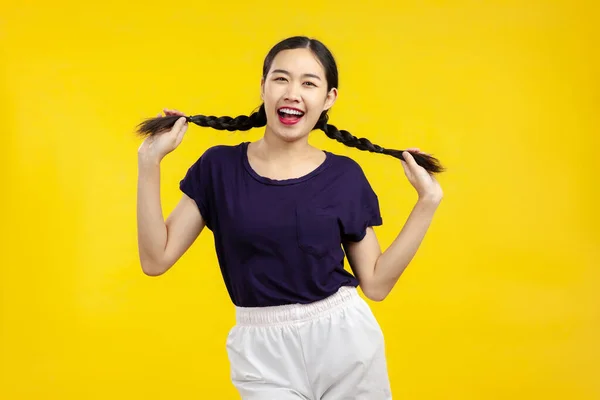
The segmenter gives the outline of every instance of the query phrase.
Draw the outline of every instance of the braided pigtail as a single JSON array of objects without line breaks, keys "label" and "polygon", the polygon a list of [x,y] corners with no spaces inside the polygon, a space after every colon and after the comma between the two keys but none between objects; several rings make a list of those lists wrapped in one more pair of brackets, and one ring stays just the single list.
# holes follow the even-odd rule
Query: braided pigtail
[{"label": "braided pigtail", "polygon": [[[401,150],[386,149],[378,145],[371,143],[367,138],[358,138],[345,130],[340,130],[335,126],[327,123],[327,115],[324,115],[317,124],[316,128],[321,130],[330,138],[342,143],[347,146],[370,152],[389,155],[396,158],[405,161],[402,155],[403,151]],[[444,171],[444,168],[436,158],[428,155],[409,151],[418,165],[422,167],[430,173],[439,173]]]},{"label": "braided pigtail", "polygon": [[[267,121],[264,103],[259,109],[248,116],[238,116],[234,118],[226,116],[221,117],[198,115],[186,117],[187,121],[202,127],[208,127],[219,130],[242,131],[265,126]],[[402,150],[387,149],[372,143],[367,138],[358,138],[345,130],[340,130],[335,126],[327,123],[329,117],[325,113],[317,123],[314,129],[320,129],[330,138],[338,141],[347,146],[370,152],[389,155],[403,161]],[[138,125],[137,132],[140,136],[151,136],[171,129],[180,116],[166,116],[147,119]],[[410,152],[417,164],[431,173],[443,173],[444,169],[436,158],[425,154]]]},{"label": "braided pigtail", "polygon": [[[208,127],[219,130],[238,131],[244,131],[264,126],[266,125],[267,121],[264,105],[261,105],[258,111],[254,112],[248,116],[241,115],[234,118],[226,116],[220,117],[199,115],[187,116],[186,118],[188,123],[193,123],[202,127]],[[140,136],[151,136],[171,129],[180,116],[165,116],[147,119],[138,125],[137,132]]]}]

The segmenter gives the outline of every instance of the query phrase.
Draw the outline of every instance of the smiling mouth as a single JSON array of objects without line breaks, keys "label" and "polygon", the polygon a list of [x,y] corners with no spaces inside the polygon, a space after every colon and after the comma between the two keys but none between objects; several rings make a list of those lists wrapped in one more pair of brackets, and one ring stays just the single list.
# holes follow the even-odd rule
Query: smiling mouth
[{"label": "smiling mouth", "polygon": [[278,114],[283,117],[297,117],[299,118],[303,116],[304,112],[294,109],[283,107],[277,110]]},{"label": "smiling mouth", "polygon": [[292,125],[296,123],[304,116],[304,112],[297,110],[284,107],[277,110],[278,115],[281,122],[286,125]]}]

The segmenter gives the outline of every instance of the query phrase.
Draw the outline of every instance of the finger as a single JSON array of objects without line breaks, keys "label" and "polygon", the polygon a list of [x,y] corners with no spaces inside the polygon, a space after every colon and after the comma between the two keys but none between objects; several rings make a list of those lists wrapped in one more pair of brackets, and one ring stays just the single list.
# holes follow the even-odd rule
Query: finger
[{"label": "finger", "polygon": [[407,167],[410,171],[411,175],[416,176],[423,172],[426,172],[425,169],[418,164],[413,156],[413,155],[408,152],[404,152],[406,161]]},{"label": "finger", "polygon": [[420,148],[409,148],[405,150],[411,152],[420,154],[428,156],[430,156],[430,154],[428,153],[426,153],[420,150]]},{"label": "finger", "polygon": [[420,148],[409,148],[405,150],[411,152],[421,154],[429,156],[431,154],[427,153],[426,153],[420,150]]},{"label": "finger", "polygon": [[169,115],[173,115],[184,116],[186,115],[182,112],[178,110],[165,109],[165,112]]},{"label": "finger", "polygon": [[187,124],[187,119],[186,117],[182,115],[182,117],[181,115],[179,119],[178,117],[177,123],[181,124],[180,125],[180,128]]},{"label": "finger", "polygon": [[418,166],[418,165],[413,157],[408,151],[404,151],[402,154],[408,166],[412,168]]},{"label": "finger", "polygon": [[406,163],[406,162],[401,160],[402,167],[406,175],[410,174],[409,173],[409,169]]},{"label": "finger", "polygon": [[412,169],[406,161],[401,160],[402,167],[406,176],[409,180],[412,180],[413,175],[414,177],[414,171],[413,173]]},{"label": "finger", "polygon": [[178,136],[181,130],[186,122],[186,118],[182,117],[178,119],[177,120],[170,131],[176,136]]},{"label": "finger", "polygon": [[178,122],[182,120],[183,120],[183,123],[178,131],[176,136],[176,140],[177,144],[181,143],[182,140],[184,135],[187,130],[188,126],[188,124],[185,118],[180,118],[178,121]]}]

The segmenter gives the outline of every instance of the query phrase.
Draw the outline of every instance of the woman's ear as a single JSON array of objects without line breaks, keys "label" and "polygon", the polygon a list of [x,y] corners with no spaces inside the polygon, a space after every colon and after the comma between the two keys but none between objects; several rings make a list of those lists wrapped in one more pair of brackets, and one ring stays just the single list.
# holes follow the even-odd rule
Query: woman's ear
[{"label": "woman's ear", "polygon": [[337,88],[332,88],[327,95],[327,96],[325,100],[324,111],[330,109],[334,104],[338,96],[338,92]]},{"label": "woman's ear", "polygon": [[260,91],[260,96],[262,101],[264,102],[264,82],[265,84],[264,78],[261,78]]}]

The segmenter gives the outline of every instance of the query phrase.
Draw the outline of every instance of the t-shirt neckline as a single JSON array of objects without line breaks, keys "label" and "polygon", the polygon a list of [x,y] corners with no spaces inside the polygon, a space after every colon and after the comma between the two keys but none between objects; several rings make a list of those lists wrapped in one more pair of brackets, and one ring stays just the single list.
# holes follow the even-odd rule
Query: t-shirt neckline
[{"label": "t-shirt neckline", "polygon": [[270,185],[290,185],[300,183],[308,180],[319,174],[329,166],[332,154],[327,151],[323,151],[326,156],[325,160],[317,167],[310,172],[301,177],[279,180],[269,178],[259,175],[250,165],[247,152],[250,142],[243,142],[241,145],[241,150],[243,163],[246,170],[254,179],[262,183]]}]

